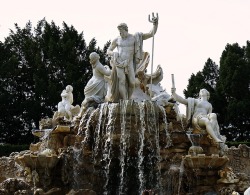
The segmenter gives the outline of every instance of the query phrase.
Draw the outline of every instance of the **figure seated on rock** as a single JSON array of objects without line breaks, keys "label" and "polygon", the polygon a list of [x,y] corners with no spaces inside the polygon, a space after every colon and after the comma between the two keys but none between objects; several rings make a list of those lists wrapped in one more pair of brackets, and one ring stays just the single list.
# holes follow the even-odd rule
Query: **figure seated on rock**
[{"label": "figure seated on rock", "polygon": [[80,110],[80,109],[79,105],[74,106],[72,105],[73,101],[73,87],[71,85],[67,85],[65,90],[63,90],[61,94],[62,100],[62,101],[58,103],[58,111],[54,113],[53,119],[55,120],[59,117],[64,117],[69,120],[72,120],[72,117],[78,114]]},{"label": "figure seated on rock", "polygon": [[199,98],[197,99],[193,98],[189,98],[185,99],[180,96],[176,94],[176,89],[172,87],[171,92],[172,90],[172,95],[175,99],[177,101],[187,106],[187,113],[186,117],[187,121],[187,124],[192,124],[193,131],[194,130],[199,130],[201,133],[203,129],[204,130],[209,134],[216,143],[221,143],[225,142],[225,138],[220,135],[218,122],[217,121],[217,117],[215,113],[212,113],[212,106],[208,101],[210,94],[206,89],[201,89],[199,93]]},{"label": "figure seated on rock", "polygon": [[105,80],[105,76],[110,76],[111,72],[111,71],[107,65],[105,66],[102,65],[99,60],[100,58],[99,54],[95,53],[97,52],[92,52],[89,57],[90,61],[90,63],[92,66],[93,71],[93,75],[91,79],[88,82],[84,90],[85,99],[82,103],[80,113],[78,117],[81,117],[82,115],[88,107],[92,106],[96,106],[96,105],[104,102],[105,97],[107,93],[107,81]]}]

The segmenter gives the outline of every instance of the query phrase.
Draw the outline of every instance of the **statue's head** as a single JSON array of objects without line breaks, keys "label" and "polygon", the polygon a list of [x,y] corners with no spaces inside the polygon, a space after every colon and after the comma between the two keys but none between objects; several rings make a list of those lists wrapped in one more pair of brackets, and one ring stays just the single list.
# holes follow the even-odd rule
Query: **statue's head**
[{"label": "statue's head", "polygon": [[72,92],[73,91],[73,87],[71,85],[67,85],[66,88],[66,92]]},{"label": "statue's head", "polygon": [[119,24],[117,28],[118,28],[121,38],[126,38],[128,35],[128,29],[127,24],[123,23]]},{"label": "statue's head", "polygon": [[100,59],[99,53],[98,55],[96,52],[92,52],[89,57],[90,61],[91,64],[95,64],[96,61]]},{"label": "statue's head", "polygon": [[203,89],[200,90],[199,94],[199,98],[204,97],[202,96],[206,96],[209,101],[210,95],[210,94],[207,90],[203,88]]},{"label": "statue's head", "polygon": [[128,27],[126,23],[120,23],[117,27],[119,31],[122,30],[124,30],[128,32]]}]

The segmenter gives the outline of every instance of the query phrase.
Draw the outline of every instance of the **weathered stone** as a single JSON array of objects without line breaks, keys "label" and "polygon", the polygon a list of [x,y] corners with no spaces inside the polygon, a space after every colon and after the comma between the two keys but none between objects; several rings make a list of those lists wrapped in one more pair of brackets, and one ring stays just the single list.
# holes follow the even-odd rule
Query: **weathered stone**
[{"label": "weathered stone", "polygon": [[1,188],[8,192],[8,194],[15,194],[16,191],[21,190],[28,190],[30,189],[30,185],[22,180],[14,178],[11,178],[7,179],[1,183]]},{"label": "weathered stone", "polygon": [[69,195],[96,195],[96,194],[93,190],[85,189],[81,189],[76,191],[72,190],[68,193],[66,194]]},{"label": "weathered stone", "polygon": [[[242,145],[237,148],[228,148],[222,144],[215,143],[205,134],[195,136],[195,140],[190,139],[184,125],[174,117],[168,118],[170,113],[164,114],[158,105],[149,101],[141,103],[129,101],[126,105],[116,104],[104,104],[96,109],[89,109],[80,121],[74,121],[75,126],[67,127],[51,134],[36,144],[31,144],[30,150],[12,154],[12,158],[8,157],[0,157],[0,182],[17,175],[28,183],[27,189],[12,189],[13,193],[25,193],[32,190],[32,184],[37,187],[37,194],[101,194],[105,193],[114,194],[122,192],[126,194],[138,193],[141,185],[149,189],[155,189],[155,193],[162,194],[166,192],[173,194],[201,194],[212,193],[225,194],[230,191],[237,191],[242,192],[250,185],[249,180],[249,147]],[[233,184],[216,182],[220,179],[219,172],[226,166],[231,166],[239,182]],[[190,156],[192,147],[196,149],[194,155]],[[1,193],[9,193],[2,186]],[[14,157],[17,163],[15,166]],[[173,113],[172,108],[169,112]]]}]

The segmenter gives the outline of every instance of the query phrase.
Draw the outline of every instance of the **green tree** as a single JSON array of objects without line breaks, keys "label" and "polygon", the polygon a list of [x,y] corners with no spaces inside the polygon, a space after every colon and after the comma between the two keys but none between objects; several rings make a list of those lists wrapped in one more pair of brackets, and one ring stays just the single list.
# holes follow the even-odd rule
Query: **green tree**
[{"label": "green tree", "polygon": [[184,90],[184,93],[185,97],[198,97],[200,89],[204,88],[208,90],[210,93],[210,101],[212,104],[213,106],[215,99],[215,89],[217,81],[219,76],[219,72],[218,65],[209,58],[208,58],[202,70],[203,71],[200,71],[196,74],[192,74],[190,79],[189,80],[187,88],[187,90]]},{"label": "green tree", "polygon": [[48,117],[52,117],[53,113],[56,109],[57,104],[61,99],[60,94],[67,84],[73,85],[74,104],[80,104],[84,98],[83,88],[92,75],[92,69],[89,60],[89,54],[94,51],[98,52],[101,57],[100,61],[105,64],[106,55],[106,51],[110,43],[108,41],[102,50],[96,46],[96,40],[93,38],[87,46],[82,33],[78,33],[73,26],[69,26],[64,22],[61,28],[56,26],[54,22],[49,23],[44,19],[37,23],[36,28],[32,29],[32,25],[29,21],[22,30],[16,23],[15,26],[15,31],[11,30],[10,35],[5,39],[4,43],[0,42],[0,64],[1,68],[0,77],[0,96],[1,104],[0,108],[2,111],[0,115],[0,132],[1,142],[14,143],[30,143],[33,139],[33,135],[31,135],[31,125],[34,121],[38,126],[38,122],[41,118]]},{"label": "green tree", "polygon": [[250,113],[249,109],[250,105],[250,92],[249,88],[250,80],[250,65],[249,61],[250,53],[250,45],[248,41],[246,47],[241,47],[236,43],[232,45],[228,44],[222,54],[220,64],[220,75],[217,87],[218,96],[220,97],[220,113],[222,113],[222,125],[224,132],[227,136],[229,140],[237,139],[242,141],[249,140],[249,133],[248,133],[250,126]]}]

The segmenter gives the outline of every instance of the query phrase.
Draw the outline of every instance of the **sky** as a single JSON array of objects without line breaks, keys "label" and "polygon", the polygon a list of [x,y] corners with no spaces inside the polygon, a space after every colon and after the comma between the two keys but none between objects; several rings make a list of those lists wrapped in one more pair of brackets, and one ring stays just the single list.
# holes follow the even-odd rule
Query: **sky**
[{"label": "sky", "polygon": [[[148,16],[158,12],[159,20],[158,30],[154,39],[154,49],[153,64],[154,70],[160,64],[163,69],[164,77],[161,84],[165,90],[169,93],[171,92],[171,74],[174,74],[176,91],[183,96],[183,90],[188,86],[188,80],[192,74],[202,70],[207,59],[210,58],[219,66],[220,57],[227,44],[237,43],[241,46],[245,46],[247,40],[250,40],[250,0],[156,0],[152,1],[144,0],[99,0],[94,1],[88,0],[73,0],[69,1],[61,0],[45,0],[41,1],[33,0],[1,0],[0,23],[0,42],[9,35],[10,29],[14,30],[14,24],[17,23],[22,29],[29,20],[35,28],[38,21],[44,18],[49,22],[54,21],[56,25],[61,27],[63,22],[70,26],[74,26],[79,33],[82,32],[87,43],[93,38],[97,39],[97,44],[101,49],[107,41],[112,40],[118,36],[117,24],[124,22],[127,23],[130,34],[137,32],[149,32],[152,28],[152,24],[148,20]],[[152,52],[152,39],[144,40],[144,51]],[[181,113],[186,111],[181,106]]]}]

